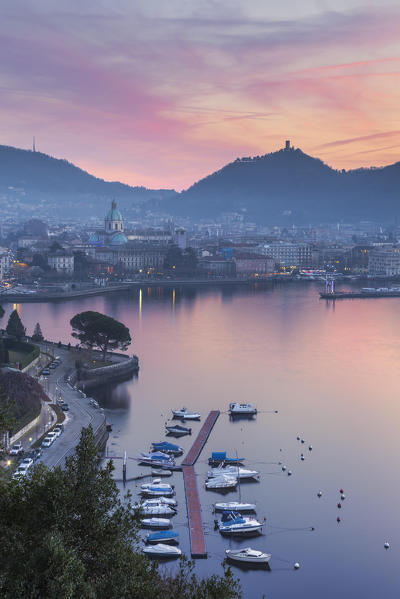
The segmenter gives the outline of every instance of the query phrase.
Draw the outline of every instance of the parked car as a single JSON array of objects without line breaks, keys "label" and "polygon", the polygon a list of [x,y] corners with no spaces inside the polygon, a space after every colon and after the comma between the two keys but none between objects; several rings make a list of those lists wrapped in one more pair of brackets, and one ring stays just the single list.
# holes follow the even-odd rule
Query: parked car
[{"label": "parked car", "polygon": [[20,465],[14,473],[12,477],[14,479],[18,479],[23,477],[27,475],[29,470],[29,467],[24,466]]},{"label": "parked car", "polygon": [[18,455],[22,453],[23,453],[23,448],[22,443],[18,443],[14,445],[13,445],[10,451],[10,455]]},{"label": "parked car", "polygon": [[33,451],[35,458],[34,456],[34,461],[38,460],[42,455],[42,452],[40,448],[35,448]]},{"label": "parked car", "polygon": [[20,466],[24,466],[28,468],[30,468],[33,464],[34,462],[32,458],[28,457],[25,457],[20,464]]},{"label": "parked car", "polygon": [[54,437],[52,437],[46,436],[42,442],[41,446],[43,447],[41,448],[47,448],[51,446],[54,441]]},{"label": "parked car", "polygon": [[63,432],[61,428],[59,426],[55,426],[53,430],[53,431],[58,438],[62,433]]},{"label": "parked car", "polygon": [[46,436],[49,437],[53,438],[54,441],[58,436],[57,433],[53,430],[49,432],[48,432]]},{"label": "parked car", "polygon": [[49,365],[50,370],[51,369],[55,369],[58,365],[57,363],[53,362]]},{"label": "parked car", "polygon": [[44,376],[48,376],[50,375],[50,371],[49,368],[45,368],[42,372],[43,377]]},{"label": "parked car", "polygon": [[69,405],[66,403],[62,403],[61,408],[64,411],[69,411]]}]

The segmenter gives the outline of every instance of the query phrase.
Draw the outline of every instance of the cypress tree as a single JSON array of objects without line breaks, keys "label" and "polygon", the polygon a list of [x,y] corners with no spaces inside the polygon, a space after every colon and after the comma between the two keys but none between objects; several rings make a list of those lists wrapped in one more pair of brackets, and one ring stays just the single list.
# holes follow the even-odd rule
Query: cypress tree
[{"label": "cypress tree", "polygon": [[36,323],[34,331],[32,336],[32,340],[38,342],[43,341],[44,339],[39,321],[38,323]]},{"label": "cypress tree", "polygon": [[25,329],[17,311],[18,310],[13,310],[9,318],[8,323],[6,329],[7,334],[15,337],[19,342],[25,334]]}]

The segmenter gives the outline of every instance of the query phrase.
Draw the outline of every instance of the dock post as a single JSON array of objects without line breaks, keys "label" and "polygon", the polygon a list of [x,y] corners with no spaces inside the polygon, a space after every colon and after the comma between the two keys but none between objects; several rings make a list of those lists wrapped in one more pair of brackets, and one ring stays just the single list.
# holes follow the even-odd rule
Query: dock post
[{"label": "dock post", "polygon": [[126,481],[126,477],[127,463],[127,456],[126,451],[124,451],[123,462],[123,482],[125,485]]}]

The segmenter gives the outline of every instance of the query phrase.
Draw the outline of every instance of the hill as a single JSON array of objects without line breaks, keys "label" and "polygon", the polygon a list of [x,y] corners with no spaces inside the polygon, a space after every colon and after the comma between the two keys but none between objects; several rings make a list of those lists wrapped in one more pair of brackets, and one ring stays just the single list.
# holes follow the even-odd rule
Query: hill
[{"label": "hill", "polygon": [[83,215],[103,214],[105,201],[115,198],[124,210],[147,201],[157,201],[175,194],[174,190],[153,190],[138,186],[134,187],[117,182],[107,182],[90,174],[67,161],[54,158],[46,154],[2,145],[0,149],[0,196],[3,209],[11,208],[20,205],[29,212],[29,207],[34,208],[36,215],[47,210],[51,210],[53,215],[70,215],[72,210],[79,208]]},{"label": "hill", "polygon": [[287,148],[263,156],[240,158],[196,183],[188,189],[166,203],[173,213],[197,218],[214,218],[226,212],[244,212],[250,220],[268,223],[302,223],[343,220],[367,220],[392,221],[400,215],[400,162],[386,167],[344,171],[334,170],[320,160],[304,153],[299,149]]}]

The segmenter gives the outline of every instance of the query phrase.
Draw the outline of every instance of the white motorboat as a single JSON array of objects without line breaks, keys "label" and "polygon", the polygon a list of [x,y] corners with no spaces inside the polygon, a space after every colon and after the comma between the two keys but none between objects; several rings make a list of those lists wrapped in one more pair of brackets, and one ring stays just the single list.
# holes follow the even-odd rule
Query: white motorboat
[{"label": "white motorboat", "polygon": [[224,467],[220,466],[212,469],[208,471],[208,477],[211,478],[217,477],[223,475],[232,476],[242,480],[247,479],[254,479],[259,480],[260,474],[258,471],[247,469],[233,465]]},{"label": "white motorboat", "polygon": [[189,411],[184,407],[180,410],[172,410],[173,415],[175,418],[179,418],[185,420],[200,420],[201,417],[199,413],[195,412],[191,412]]},{"label": "white motorboat", "polygon": [[216,525],[221,534],[242,535],[261,532],[262,527],[262,523],[258,522],[255,518],[242,516],[239,512],[233,511],[227,511],[222,513],[222,517],[220,521],[216,521]]},{"label": "white motorboat", "polygon": [[242,513],[247,512],[256,512],[256,505],[250,503],[240,502],[231,501],[233,502],[219,502],[214,504],[215,511],[227,511],[232,510],[237,511]]},{"label": "white motorboat", "polygon": [[171,516],[176,514],[176,511],[172,507],[165,504],[157,504],[159,505],[140,506],[136,509],[144,516]]},{"label": "white motorboat", "polygon": [[177,558],[182,555],[182,551],[178,548],[174,546],[158,543],[159,544],[145,546],[142,551],[147,555],[152,557],[165,558]]},{"label": "white motorboat", "polygon": [[171,522],[169,519],[153,517],[154,518],[142,519],[140,521],[142,525],[142,526],[150,528],[169,528],[171,524]]},{"label": "white motorboat", "polygon": [[171,470],[167,469],[158,469],[152,468],[151,473],[152,476],[165,477],[167,477],[172,476],[173,472]]},{"label": "white motorboat", "polygon": [[159,497],[151,499],[145,499],[140,505],[147,506],[163,504],[168,505],[174,507],[177,505],[177,501],[174,499],[166,497],[160,496]]},{"label": "white motorboat", "polygon": [[168,484],[160,482],[160,479],[155,479],[149,483],[145,483],[141,485],[141,492],[150,496],[169,496],[173,495],[174,491],[172,486]]},{"label": "white motorboat", "polygon": [[257,409],[253,404],[243,403],[230,403],[229,406],[229,411],[232,416],[239,415],[253,415],[257,414]]},{"label": "white motorboat", "polygon": [[159,467],[164,467],[169,468],[175,466],[175,462],[174,458],[170,455],[162,452],[156,452],[148,453],[142,452],[138,459],[138,461],[142,464]]},{"label": "white motorboat", "polygon": [[237,478],[230,476],[222,475],[217,477],[210,479],[205,483],[206,489],[231,489],[236,488],[238,482]]},{"label": "white motorboat", "polygon": [[266,553],[247,547],[249,548],[245,548],[237,550],[226,549],[226,555],[229,560],[245,563],[256,564],[268,564],[271,558],[271,554]]}]

